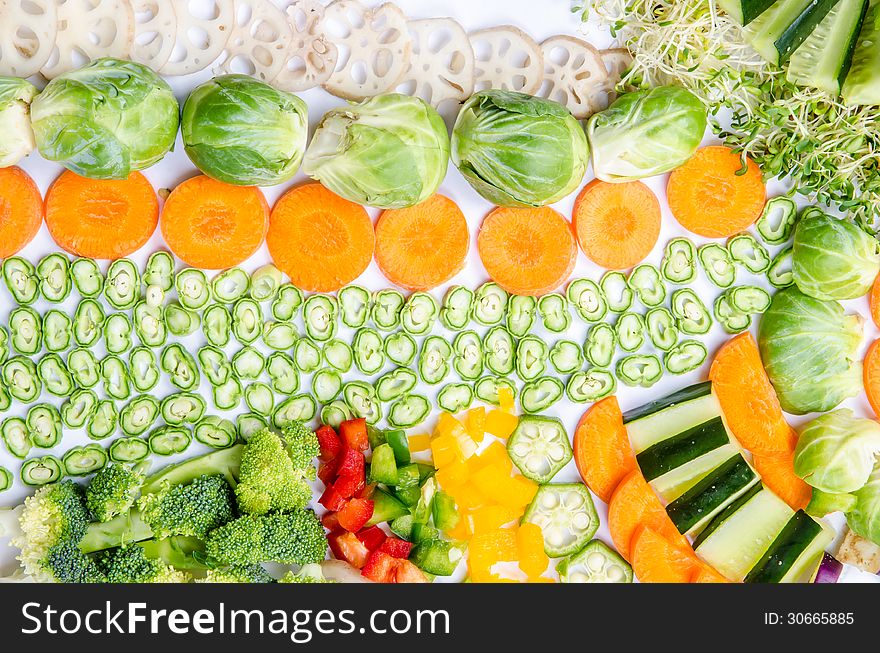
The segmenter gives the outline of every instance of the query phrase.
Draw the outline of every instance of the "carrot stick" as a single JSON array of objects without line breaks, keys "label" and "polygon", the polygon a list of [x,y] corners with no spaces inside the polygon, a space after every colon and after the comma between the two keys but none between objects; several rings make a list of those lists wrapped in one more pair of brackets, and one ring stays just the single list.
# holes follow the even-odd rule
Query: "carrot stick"
[{"label": "carrot stick", "polygon": [[868,349],[863,364],[863,381],[866,394],[870,404],[876,415],[880,416],[880,339],[873,342]]},{"label": "carrot stick", "polygon": [[41,194],[31,177],[19,167],[0,168],[0,259],[14,255],[32,240],[38,231],[42,222],[44,212]]},{"label": "carrot stick", "polygon": [[874,324],[880,329],[880,275],[878,275],[872,286],[869,297],[869,304],[871,317]]},{"label": "carrot stick", "polygon": [[576,429],[573,448],[575,461],[580,474],[587,486],[603,501],[607,503],[621,480],[637,467],[616,397],[610,396],[596,403],[585,412]]}]

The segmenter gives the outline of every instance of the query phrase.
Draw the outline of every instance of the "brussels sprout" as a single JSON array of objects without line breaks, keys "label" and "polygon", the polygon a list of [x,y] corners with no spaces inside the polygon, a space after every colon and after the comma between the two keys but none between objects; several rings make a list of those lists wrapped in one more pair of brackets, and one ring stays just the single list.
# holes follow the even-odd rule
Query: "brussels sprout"
[{"label": "brussels sprout", "polygon": [[179,107],[170,86],[154,72],[141,64],[109,58],[104,58],[53,79],[32,103],[31,118],[38,149],[45,159],[58,162],[79,175],[100,179],[126,179],[132,170],[141,170],[157,162],[174,146],[179,122]]},{"label": "brussels sprout", "polygon": [[13,165],[32,152],[35,146],[34,136],[29,117],[30,105],[37,93],[37,89],[24,79],[0,76],[0,168]]},{"label": "brussels sprout", "polygon": [[426,199],[436,191],[446,174],[449,156],[449,140],[445,124],[437,112],[420,99],[397,94],[384,94],[361,102],[333,109],[324,115],[305,154],[303,168],[306,173],[339,195],[352,201],[381,208],[400,208],[412,206]]},{"label": "brussels sprout", "polygon": [[697,97],[682,87],[674,86],[663,86],[652,89],[625,94],[604,111],[595,114],[588,122],[587,133],[591,149],[594,172],[599,179],[609,182],[620,182],[644,178],[667,172],[684,164],[694,153],[702,140],[707,124],[706,107]]},{"label": "brussels sprout", "polygon": [[760,322],[758,336],[762,360],[784,410],[796,414],[829,411],[846,398],[856,396],[862,389],[862,367],[857,355],[862,333],[862,318],[856,315],[846,315],[841,305],[833,301],[824,301],[809,297],[796,288],[792,287],[777,292]]},{"label": "brussels sprout", "polygon": [[854,508],[846,515],[848,524],[854,533],[880,545],[880,465],[878,465],[870,475],[866,484],[855,493],[856,501]]},{"label": "brussels sprout", "polygon": [[266,186],[279,184],[293,177],[299,168],[307,141],[308,124],[306,104],[297,96],[274,88],[247,75],[232,74],[215,78],[195,88],[184,103],[181,122],[181,132],[187,154],[194,164],[207,175],[229,184]]},{"label": "brussels sprout", "polygon": [[839,409],[812,420],[801,430],[795,451],[793,463],[795,473],[813,487],[827,493],[849,493],[860,489],[866,484],[875,464],[876,458],[880,451],[880,424],[870,419],[857,418],[850,409]]},{"label": "brussels sprout", "polygon": [[870,235],[851,222],[829,216],[820,212],[812,212],[809,216],[801,219],[795,229],[792,264],[794,282],[802,292],[812,297],[825,300],[835,299],[839,300],[852,299],[866,295],[880,270],[880,244],[874,236]]},{"label": "brussels sprout", "polygon": [[452,160],[474,189],[486,199],[497,205],[517,207],[540,206],[556,202],[574,191],[584,177],[589,159],[589,148],[582,126],[565,107],[553,101],[515,92],[499,90],[487,90],[473,96],[464,104],[454,126],[452,138]]}]

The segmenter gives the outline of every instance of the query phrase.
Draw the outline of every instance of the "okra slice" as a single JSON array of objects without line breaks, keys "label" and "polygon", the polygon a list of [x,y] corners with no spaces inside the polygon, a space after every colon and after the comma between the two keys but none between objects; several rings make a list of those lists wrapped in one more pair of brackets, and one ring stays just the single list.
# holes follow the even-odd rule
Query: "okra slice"
[{"label": "okra slice", "polygon": [[256,433],[269,426],[268,421],[261,415],[253,413],[244,413],[237,416],[235,424],[238,436],[242,440],[246,442]]},{"label": "okra slice", "polygon": [[25,485],[32,486],[40,486],[58,482],[64,476],[64,467],[62,461],[56,457],[51,455],[29,459],[23,463],[20,472],[20,478]]},{"label": "okra slice", "polygon": [[545,327],[548,330],[555,333],[560,333],[566,331],[569,327],[571,323],[571,315],[568,308],[568,302],[563,295],[556,293],[552,293],[543,296],[539,301],[538,305],[538,309]]},{"label": "okra slice", "polygon": [[97,385],[100,380],[100,368],[97,359],[90,349],[82,348],[77,348],[68,353],[67,364],[67,369],[76,386],[83,388],[91,388]]},{"label": "okra slice", "polygon": [[52,253],[42,258],[35,269],[40,282],[40,292],[47,301],[55,303],[61,302],[68,297],[71,291],[71,281],[69,273],[70,263],[65,255],[58,253]]},{"label": "okra slice", "polygon": [[66,427],[73,429],[83,427],[96,409],[98,402],[97,395],[89,389],[80,388],[73,391],[70,396],[62,405],[60,411],[60,416],[63,423]]},{"label": "okra slice", "polygon": [[299,378],[297,368],[292,358],[286,354],[281,352],[274,352],[267,358],[266,365],[266,369],[272,386],[275,391],[280,394],[287,395],[293,394],[299,387]]},{"label": "okra slice", "polygon": [[192,311],[196,311],[205,307],[211,299],[211,286],[204,271],[194,268],[186,268],[176,273],[174,283],[180,305]]},{"label": "okra slice", "polygon": [[513,338],[507,329],[501,326],[496,326],[489,330],[483,341],[483,348],[486,366],[497,375],[508,375],[514,370],[515,362],[515,347]]},{"label": "okra slice", "polygon": [[409,296],[401,311],[401,325],[404,331],[412,335],[423,335],[430,332],[439,315],[439,305],[430,293],[422,292],[416,292]]},{"label": "okra slice", "polygon": [[437,336],[428,336],[423,342],[419,357],[418,371],[422,381],[430,385],[436,385],[449,375],[449,366],[452,355],[452,348],[444,338]]},{"label": "okra slice", "polygon": [[402,397],[392,404],[389,409],[388,416],[388,422],[392,427],[401,428],[410,428],[422,423],[430,413],[431,407],[430,403],[426,397],[418,394],[409,394]]},{"label": "okra slice", "polygon": [[36,367],[29,357],[18,356],[8,360],[3,364],[2,371],[3,382],[11,397],[23,403],[31,403],[39,397],[42,389],[42,384],[38,376]]},{"label": "okra slice", "polygon": [[406,300],[401,292],[393,289],[386,289],[374,293],[371,314],[371,318],[374,324],[378,329],[388,331],[396,329],[400,324],[401,317],[400,315]]},{"label": "okra slice", "polygon": [[757,241],[754,236],[748,233],[741,233],[729,239],[727,245],[728,250],[733,261],[741,265],[754,274],[759,274],[765,272],[770,264],[770,258],[766,248]]},{"label": "okra slice", "polygon": [[38,353],[42,348],[42,322],[39,314],[31,308],[26,306],[21,306],[12,310],[9,316],[9,324],[10,342],[13,350],[22,354],[32,355]]},{"label": "okra slice", "polygon": [[557,567],[561,583],[631,583],[633,579],[632,568],[622,557],[599,540],[593,540],[582,549],[560,563]]},{"label": "okra slice", "polygon": [[217,348],[211,345],[206,345],[199,349],[197,356],[202,371],[205,375],[211,385],[215,386],[220,385],[226,382],[232,373],[232,367],[224,352]]},{"label": "okra slice", "polygon": [[617,342],[622,350],[628,352],[636,351],[643,345],[645,337],[645,321],[642,315],[631,311],[627,311],[620,315],[615,325],[615,333]]},{"label": "okra slice", "polygon": [[160,367],[168,376],[171,383],[176,387],[182,390],[191,390],[198,386],[200,379],[199,371],[193,356],[180,343],[174,343],[163,348],[160,360]]},{"label": "okra slice", "polygon": [[140,277],[138,269],[130,259],[122,258],[114,261],[109,267],[103,289],[104,295],[110,305],[119,310],[127,310],[132,308],[140,298]]},{"label": "okra slice", "polygon": [[46,355],[41,358],[37,365],[37,375],[43,386],[47,392],[55,396],[62,397],[68,397],[74,389],[75,385],[73,378],[64,362],[58,354],[51,353]]},{"label": "okra slice", "polygon": [[163,310],[163,318],[168,331],[173,335],[177,337],[185,337],[195,332],[200,326],[200,318],[198,313],[176,302],[172,302]]},{"label": "okra slice", "polygon": [[69,275],[73,285],[81,297],[86,298],[96,298],[102,293],[104,285],[104,277],[98,265],[93,259],[80,257],[73,260],[69,267]]},{"label": "okra slice", "polygon": [[792,261],[793,249],[789,247],[780,252],[775,256],[767,270],[767,277],[770,284],[779,289],[791,286],[794,282],[792,268]]},{"label": "okra slice", "polygon": [[252,275],[250,287],[250,297],[258,302],[267,301],[275,297],[283,283],[283,274],[277,267],[270,263],[259,267]]},{"label": "okra slice", "polygon": [[221,304],[213,304],[204,310],[202,317],[202,330],[205,337],[210,344],[219,347],[224,347],[229,343],[232,329],[232,318],[228,309]]},{"label": "okra slice", "polygon": [[76,310],[73,321],[73,336],[76,343],[82,347],[91,347],[100,339],[106,318],[103,307],[94,299],[86,298],[81,301]]},{"label": "okra slice", "polygon": [[752,314],[759,314],[764,312],[768,309],[771,300],[768,292],[762,288],[750,285],[748,286],[741,286],[730,289],[725,293],[732,307],[741,313]]},{"label": "okra slice", "polygon": [[516,427],[507,442],[507,450],[511,460],[525,477],[539,484],[547,483],[571,460],[573,455],[568,436],[561,421],[555,418],[533,415],[528,415],[520,417]]},{"label": "okra slice", "polygon": [[663,369],[657,356],[653,355],[636,354],[623,357],[617,362],[616,373],[619,380],[626,385],[632,387],[651,387],[662,377]]},{"label": "okra slice", "polygon": [[519,340],[516,347],[516,370],[519,377],[525,381],[530,381],[544,374],[546,367],[546,363],[549,357],[549,349],[546,343],[540,338],[533,336],[527,336]]},{"label": "okra slice", "polygon": [[129,356],[129,374],[131,383],[138,392],[148,392],[156,386],[159,380],[160,372],[155,355],[152,350],[144,346],[134,347]]},{"label": "okra slice", "polygon": [[161,347],[167,340],[168,329],[164,320],[163,308],[159,306],[152,306],[145,301],[140,301],[133,310],[134,329],[141,344],[150,347]]},{"label": "okra slice", "polygon": [[65,351],[70,347],[72,338],[72,325],[71,320],[66,313],[56,309],[51,309],[43,315],[42,325],[43,343],[46,349],[51,352],[60,352]]},{"label": "okra slice", "polygon": [[238,379],[247,380],[257,379],[262,373],[265,368],[266,361],[262,353],[256,349],[250,346],[245,346],[236,353],[232,358],[232,368]]},{"label": "okra slice", "polygon": [[456,285],[449,288],[444,297],[440,313],[440,320],[442,324],[452,331],[457,331],[463,329],[467,324],[470,318],[473,304],[474,294],[471,290],[460,285]]},{"label": "okra slice", "polygon": [[104,333],[106,348],[108,353],[115,354],[123,353],[131,349],[132,343],[131,339],[133,330],[131,322],[127,315],[123,313],[111,313],[105,321],[104,328]]},{"label": "okra slice", "polygon": [[405,394],[414,388],[417,383],[418,379],[415,373],[409,369],[402,366],[383,375],[376,381],[375,388],[376,395],[380,401],[385,402],[392,401]]},{"label": "okra slice", "polygon": [[283,429],[294,421],[309,422],[317,415],[317,406],[313,397],[308,394],[301,394],[289,398],[279,404],[272,413],[272,421],[275,428],[279,429]]},{"label": "okra slice", "polygon": [[303,307],[303,318],[307,335],[315,341],[324,342],[333,338],[336,332],[337,322],[338,305],[335,298],[328,295],[316,294],[308,297],[305,301]]},{"label": "okra slice", "polygon": [[370,308],[371,293],[362,287],[355,285],[348,285],[339,290],[337,294],[337,298],[343,324],[352,328],[359,328],[365,325],[369,316]]},{"label": "okra slice", "polygon": [[470,408],[473,402],[474,393],[470,385],[466,383],[449,383],[444,386],[438,394],[437,401],[440,408],[452,414],[456,414]]},{"label": "okra slice", "polygon": [[100,400],[87,423],[86,430],[89,438],[95,440],[100,440],[111,436],[116,432],[118,423],[118,414],[113,400]]},{"label": "okra slice", "polygon": [[280,287],[276,296],[271,305],[271,311],[274,319],[281,321],[292,321],[303,302],[303,296],[302,291],[288,282]]},{"label": "okra slice", "polygon": [[741,312],[732,306],[726,293],[717,297],[713,306],[713,310],[715,317],[721,324],[723,329],[728,333],[733,334],[739,333],[750,327],[752,319],[750,314]]},{"label": "okra slice", "polygon": [[174,285],[174,270],[175,266],[173,257],[168,252],[162,251],[156,251],[148,259],[145,268],[143,278],[143,282],[146,286],[150,286],[154,285],[159,287],[165,292],[169,292]]},{"label": "okra slice", "polygon": [[643,305],[650,308],[661,305],[665,301],[667,294],[666,288],[661,275],[657,268],[650,264],[640,264],[633,269],[627,281],[628,284]]},{"label": "okra slice", "polygon": [[633,292],[628,283],[626,275],[619,271],[607,271],[600,280],[600,289],[605,299],[608,309],[612,312],[619,313],[626,311],[632,306],[633,298]]},{"label": "okra slice", "polygon": [[544,411],[557,402],[563,395],[564,391],[564,387],[560,380],[556,378],[547,376],[543,376],[527,382],[523,386],[520,396],[520,404],[525,412],[530,413],[539,413]]},{"label": "okra slice", "polygon": [[238,437],[236,427],[230,420],[214,415],[210,415],[202,418],[195,426],[193,430],[193,436],[198,442],[215,449],[224,449],[232,446],[236,441]]},{"label": "okra slice", "polygon": [[581,483],[559,483],[541,485],[524,514],[521,521],[538,525],[544,537],[544,549],[547,556],[554,558],[563,557],[577,552],[593,537],[599,526],[599,521],[593,501],[587,488]]},{"label": "okra slice", "polygon": [[781,245],[790,239],[794,226],[797,221],[797,206],[792,198],[785,196],[780,196],[769,199],[766,203],[762,212],[755,225],[759,235],[764,242],[769,245]]},{"label": "okra slice", "polygon": [[501,387],[507,388],[515,398],[517,391],[516,386],[507,378],[500,376],[485,376],[476,382],[474,386],[474,393],[483,402],[495,405],[499,405],[499,399],[498,392]]},{"label": "okra slice", "polygon": [[667,352],[664,356],[664,366],[671,373],[677,375],[683,374],[697,369],[704,363],[707,357],[707,349],[701,342],[694,340],[685,340]]},{"label": "okra slice", "polygon": [[577,372],[570,377],[566,385],[566,394],[571,401],[577,403],[592,403],[609,396],[616,391],[617,383],[613,374],[605,369],[594,368],[586,371]]},{"label": "okra slice", "polygon": [[244,397],[246,405],[251,412],[261,415],[271,415],[274,408],[274,394],[270,386],[261,382],[255,382],[244,387]]},{"label": "okra slice", "polygon": [[297,331],[293,324],[288,322],[274,321],[270,321],[265,323],[263,327],[262,338],[265,345],[270,349],[278,351],[291,349],[297,341],[298,335]]},{"label": "okra slice", "polygon": [[336,400],[324,406],[321,411],[320,416],[320,420],[322,424],[328,425],[334,428],[338,428],[345,421],[352,419],[354,416],[346,403],[342,400]]},{"label": "okra slice", "polygon": [[18,305],[23,306],[31,304],[39,297],[40,289],[40,281],[35,268],[29,261],[17,256],[7,258],[3,262],[3,274],[5,285]]},{"label": "okra slice", "polygon": [[138,436],[148,431],[154,424],[160,412],[159,402],[153,397],[148,395],[140,395],[135,397],[123,407],[119,414],[119,423],[124,436]]},{"label": "okra slice", "polygon": [[200,420],[204,415],[206,408],[205,402],[198,394],[190,392],[179,392],[165,397],[160,404],[160,412],[165,423],[174,426],[178,426],[186,424],[193,424]]},{"label": "okra slice", "polygon": [[385,340],[383,347],[385,354],[390,361],[400,366],[407,366],[413,363],[417,354],[417,344],[414,338],[404,331],[399,331],[388,336]]},{"label": "okra slice", "polygon": [[511,295],[508,301],[506,324],[510,333],[516,337],[521,337],[528,334],[534,324],[535,318],[538,311],[537,306],[537,300],[532,296]]},{"label": "okra slice", "polygon": [[323,404],[328,403],[337,397],[341,390],[343,382],[341,374],[337,371],[332,369],[325,368],[316,372],[312,379],[312,391],[317,401]]},{"label": "okra slice", "polygon": [[480,286],[474,295],[472,314],[473,319],[480,324],[490,326],[499,324],[506,313],[509,296],[507,292],[494,282],[487,282]]},{"label": "okra slice", "polygon": [[365,419],[368,424],[375,424],[381,419],[382,415],[381,407],[376,392],[370,384],[359,381],[353,381],[343,385],[343,399],[355,417]]},{"label": "okra slice", "polygon": [[460,332],[453,341],[453,367],[462,379],[472,381],[481,377],[483,370],[483,358],[482,341],[475,331],[469,330]]},{"label": "okra slice", "polygon": [[380,371],[385,365],[384,341],[377,331],[371,328],[364,327],[359,329],[355,334],[352,347],[355,366],[364,374],[372,375]]},{"label": "okra slice", "polygon": [[678,328],[674,317],[670,311],[664,307],[659,307],[649,310],[645,317],[645,323],[649,337],[653,345],[658,349],[664,351],[668,351],[677,343],[679,335]]},{"label": "okra slice", "polygon": [[128,464],[137,463],[143,461],[149,456],[150,452],[148,443],[144,440],[137,438],[120,438],[111,443],[108,452],[111,461],[119,463]]},{"label": "okra slice", "polygon": [[729,287],[735,282],[737,270],[729,251],[724,247],[716,243],[710,243],[700,247],[698,251],[698,258],[709,280],[718,287],[723,288]]},{"label": "okra slice", "polygon": [[712,318],[705,306],[693,290],[687,288],[676,290],[671,296],[671,312],[676,319],[679,330],[689,335],[698,335],[707,333],[712,326]]},{"label": "okra slice", "polygon": [[148,438],[149,448],[153,454],[163,456],[169,456],[182,453],[187,450],[192,441],[192,435],[188,428],[181,427],[169,426],[165,425],[157,428],[152,431]]},{"label": "okra slice", "polygon": [[[322,349],[323,357],[326,363],[335,369],[341,372],[346,372],[351,369],[353,362],[353,354],[350,346],[345,342],[339,339],[334,339],[325,343]],[[387,354],[387,341],[386,343],[386,356]],[[413,348],[416,346],[413,341]]]},{"label": "okra slice", "polygon": [[301,338],[294,347],[293,359],[297,369],[302,372],[307,374],[313,372],[319,368],[321,364],[322,354],[321,350],[316,343],[307,338]]},{"label": "okra slice", "polygon": [[569,374],[574,372],[582,367],[584,363],[584,358],[580,346],[575,342],[568,340],[559,340],[554,344],[549,353],[549,359],[554,369],[561,374]]},{"label": "okra slice", "polygon": [[90,475],[104,468],[109,463],[109,455],[100,445],[93,443],[91,444],[74,447],[67,451],[62,457],[62,461],[65,471],[68,476],[78,477]]},{"label": "okra slice", "polygon": [[242,400],[243,394],[242,388],[238,379],[231,374],[228,379],[223,383],[218,385],[212,386],[212,396],[215,407],[222,410],[230,410],[239,406]]},{"label": "okra slice", "polygon": [[41,448],[53,448],[62,440],[63,426],[59,411],[52,404],[37,404],[28,409],[26,420],[26,425],[34,446]]},{"label": "okra slice", "polygon": [[211,280],[211,293],[216,301],[226,304],[232,304],[241,298],[246,296],[250,288],[251,282],[249,275],[242,268],[234,267],[221,272]]},{"label": "okra slice", "polygon": [[27,456],[34,444],[26,423],[21,417],[6,417],[0,426],[0,432],[7,450],[11,455],[22,460]]},{"label": "okra slice", "polygon": [[130,397],[131,391],[127,368],[121,358],[113,353],[101,360],[101,373],[104,391],[109,397],[119,400],[125,400]]},{"label": "okra slice", "polygon": [[566,293],[567,297],[583,320],[589,323],[596,322],[604,318],[608,310],[608,306],[602,291],[596,283],[588,279],[575,279],[567,286]]},{"label": "okra slice", "polygon": [[686,238],[676,238],[669,241],[665,247],[663,260],[661,266],[661,276],[669,282],[676,284],[686,284],[694,280],[696,276],[696,264],[697,252],[693,243]]}]

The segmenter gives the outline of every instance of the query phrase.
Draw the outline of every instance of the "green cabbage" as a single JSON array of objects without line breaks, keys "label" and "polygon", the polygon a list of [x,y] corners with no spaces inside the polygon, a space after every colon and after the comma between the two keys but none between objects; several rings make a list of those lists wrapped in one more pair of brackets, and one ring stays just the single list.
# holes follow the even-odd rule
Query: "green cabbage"
[{"label": "green cabbage", "polygon": [[0,168],[15,165],[18,161],[32,152],[35,146],[34,137],[29,118],[29,107],[37,92],[36,88],[24,79],[0,76]]},{"label": "green cabbage", "polygon": [[454,127],[452,137],[452,159],[462,174],[477,192],[492,203],[502,206],[533,207],[553,203],[572,193],[582,181],[589,161],[589,150],[585,134],[580,124],[565,107],[553,101],[509,91],[487,90],[471,97],[463,106]]},{"label": "green cabbage", "polygon": [[695,95],[678,86],[663,86],[623,95],[604,111],[594,114],[588,123],[587,132],[591,149],[594,172],[599,179],[609,182],[622,182],[644,178],[668,172],[682,165],[689,160],[701,143],[707,124],[706,107]]},{"label": "green cabbage", "polygon": [[445,124],[439,114],[422,100],[399,94],[385,94],[361,102],[330,110],[320,121],[303,161],[303,171],[337,194],[352,201],[381,208],[403,208],[422,202],[435,192],[445,177],[449,156],[449,139]]},{"label": "green cabbage", "polygon": [[207,175],[224,182],[237,185],[275,185],[288,180],[296,174],[305,150],[308,132],[307,105],[299,98],[245,75],[233,74],[216,78],[197,87],[183,105],[181,131],[186,152],[195,165]]},{"label": "green cabbage", "polygon": [[794,414],[829,411],[845,399],[857,395],[862,389],[862,368],[857,355],[862,333],[862,317],[855,315],[846,315],[841,305],[834,301],[824,301],[807,296],[794,286],[776,293],[760,322],[758,336],[762,359],[768,375],[776,390],[783,409]]},{"label": "green cabbage", "polygon": [[866,484],[855,493],[856,499],[855,507],[846,515],[849,528],[858,535],[880,545],[880,466],[876,466],[872,472]]},{"label": "green cabbage", "polygon": [[141,64],[109,58],[104,58],[53,79],[32,103],[31,117],[38,149],[45,159],[58,162],[80,175],[100,179],[124,179],[134,170],[141,170],[157,162],[174,146],[179,122],[179,106],[169,85],[153,71]]}]

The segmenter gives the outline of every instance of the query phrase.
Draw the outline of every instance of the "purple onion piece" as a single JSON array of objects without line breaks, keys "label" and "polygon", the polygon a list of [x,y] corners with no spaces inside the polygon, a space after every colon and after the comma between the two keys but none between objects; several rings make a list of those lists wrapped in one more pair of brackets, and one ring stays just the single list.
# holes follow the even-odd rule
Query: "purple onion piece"
[{"label": "purple onion piece", "polygon": [[823,556],[822,560],[817,571],[813,582],[816,584],[825,583],[837,583],[843,570],[843,564],[837,560],[831,555],[826,552]]}]

